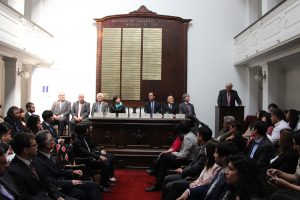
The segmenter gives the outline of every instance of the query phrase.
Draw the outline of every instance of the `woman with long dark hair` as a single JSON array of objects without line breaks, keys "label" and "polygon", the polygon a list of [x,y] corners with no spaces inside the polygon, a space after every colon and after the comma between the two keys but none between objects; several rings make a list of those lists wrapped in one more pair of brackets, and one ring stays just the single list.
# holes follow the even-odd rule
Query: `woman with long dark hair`
[{"label": "woman with long dark hair", "polygon": [[297,110],[291,109],[286,113],[286,120],[288,123],[292,131],[293,130],[295,131],[299,129],[298,125],[299,119],[299,114]]},{"label": "woman with long dark hair", "polygon": [[33,134],[35,134],[40,131],[43,130],[41,122],[39,115],[33,114],[28,118],[27,124],[27,128],[29,128]]}]

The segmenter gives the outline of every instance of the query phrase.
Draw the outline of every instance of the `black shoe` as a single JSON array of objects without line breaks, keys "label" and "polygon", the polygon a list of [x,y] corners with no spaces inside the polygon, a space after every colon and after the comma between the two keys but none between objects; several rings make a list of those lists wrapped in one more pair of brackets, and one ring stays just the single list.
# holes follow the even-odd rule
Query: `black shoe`
[{"label": "black shoe", "polygon": [[99,188],[99,190],[105,193],[111,193],[112,191],[112,189],[108,187],[105,187],[100,185]]},{"label": "black shoe", "polygon": [[160,191],[160,188],[155,186],[150,186],[152,187],[145,188],[145,191],[150,192],[156,191]]},{"label": "black shoe", "polygon": [[150,169],[147,169],[146,172],[150,175],[154,175],[154,171]]}]

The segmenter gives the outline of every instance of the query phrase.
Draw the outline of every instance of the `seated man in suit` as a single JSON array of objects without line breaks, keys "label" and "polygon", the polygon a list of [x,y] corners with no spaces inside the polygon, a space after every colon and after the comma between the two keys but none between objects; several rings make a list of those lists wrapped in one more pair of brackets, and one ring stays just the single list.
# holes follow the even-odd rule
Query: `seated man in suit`
[{"label": "seated man in suit", "polygon": [[53,126],[54,119],[53,116],[53,112],[50,110],[46,110],[42,113],[42,117],[44,121],[42,122],[42,126],[44,130],[49,130],[50,133],[54,139],[57,144],[59,139],[59,138],[57,133]]},{"label": "seated man in suit", "polygon": [[183,102],[179,104],[179,113],[181,114],[185,114],[186,116],[191,115],[196,116],[195,112],[194,105],[190,103],[190,95],[186,93],[187,94],[183,94],[182,97]]},{"label": "seated man in suit", "polygon": [[56,165],[54,161],[51,158],[51,152],[53,149],[55,144],[52,136],[48,130],[44,130],[39,132],[36,136],[36,141],[38,145],[38,156],[34,160],[35,162],[41,170],[42,174],[51,182],[59,188],[61,188],[64,193],[72,197],[79,199],[86,200],[86,199],[91,200],[100,200],[101,198],[96,183],[91,181],[86,181],[75,179],[82,176],[82,171],[80,170],[62,169]]},{"label": "seated man in suit", "polygon": [[253,125],[253,131],[254,141],[253,139],[249,146],[248,157],[254,161],[255,161],[262,171],[263,174],[267,169],[270,164],[270,160],[275,157],[275,152],[274,147],[272,143],[268,138],[266,134],[268,126],[266,122],[262,121],[256,121]]},{"label": "seated man in suit", "polygon": [[12,130],[12,137],[20,132],[31,132],[31,130],[24,126],[21,121],[20,118],[20,109],[18,107],[14,106],[13,106],[9,108],[7,112],[7,115],[4,119],[4,121],[8,123],[13,129]]},{"label": "seated man in suit", "polygon": [[52,113],[53,111],[54,124],[58,124],[59,136],[63,135],[65,125],[69,124],[69,116],[71,112],[71,102],[65,100],[65,93],[63,92],[59,92],[58,96],[58,100],[54,102],[51,108]]},{"label": "seated man in suit", "polygon": [[6,170],[8,164],[7,161],[6,155],[4,149],[0,147],[0,199],[7,200],[12,200],[17,199],[19,198],[19,194],[17,190],[16,186],[13,180]]},{"label": "seated man in suit", "polygon": [[104,94],[100,93],[98,93],[96,97],[96,101],[97,102],[93,103],[91,112],[91,116],[94,117],[94,113],[96,112],[100,112],[104,113],[108,111],[108,103],[107,103],[103,101],[104,99]]},{"label": "seated man in suit", "polygon": [[27,111],[24,118],[25,123],[27,123],[28,120],[31,115],[34,114],[35,110],[35,106],[32,102],[28,102],[27,104],[26,102],[26,109]]},{"label": "seated man in suit", "polygon": [[207,142],[212,139],[212,132],[210,128],[202,126],[198,130],[197,142],[200,146],[199,150],[197,154],[193,160],[188,166],[183,169],[179,168],[175,170],[176,174],[169,175],[165,177],[164,182],[163,199],[168,199],[166,200],[175,199],[181,195],[184,190],[188,188],[189,184],[189,182],[184,178],[189,177],[198,177],[204,168],[206,161],[206,155],[205,150]]},{"label": "seated man in suit", "polygon": [[154,91],[153,93],[152,91],[148,93],[148,99],[149,101],[145,104],[144,108],[144,112],[147,113],[153,114],[156,113],[161,113],[161,107],[159,103],[155,100],[155,96]]},{"label": "seated man in suit", "polygon": [[110,177],[113,173],[114,167],[113,169],[113,164],[110,159],[109,159],[95,149],[93,147],[90,141],[86,138],[87,130],[88,126],[86,124],[78,123],[75,128],[75,132],[76,136],[73,146],[74,153],[76,157],[90,157],[94,159],[95,160],[90,160],[85,163],[88,170],[89,169],[100,169],[101,171],[100,188],[103,192],[109,192],[113,191],[108,187],[112,184],[109,183],[109,179]]},{"label": "seated man in suit", "polygon": [[227,88],[219,91],[218,100],[217,99],[218,106],[235,106],[235,101],[240,107],[242,104],[242,102],[238,95],[237,91],[233,90],[232,89],[233,86],[232,83],[227,83],[225,87]]},{"label": "seated man in suit", "polygon": [[20,195],[19,199],[24,200],[55,200],[74,199],[70,197],[66,197],[63,193],[61,193],[56,186],[49,182],[43,177],[41,172],[39,168],[35,164],[32,160],[37,154],[37,146],[38,146],[32,133],[21,132],[15,136],[12,143],[12,147],[16,155],[9,166],[8,171],[15,183],[18,191]]},{"label": "seated man in suit", "polygon": [[162,113],[165,114],[165,113],[170,114],[174,114],[174,115],[179,113],[178,106],[174,101],[174,97],[171,95],[170,94],[167,98],[167,103],[163,105],[162,109]]},{"label": "seated man in suit", "polygon": [[90,103],[86,102],[84,99],[84,94],[80,93],[82,94],[77,95],[79,100],[73,103],[71,111],[72,118],[70,121],[70,127],[71,133],[74,133],[74,129],[76,124],[78,123],[82,123],[89,124],[89,119],[88,119],[90,112]]}]

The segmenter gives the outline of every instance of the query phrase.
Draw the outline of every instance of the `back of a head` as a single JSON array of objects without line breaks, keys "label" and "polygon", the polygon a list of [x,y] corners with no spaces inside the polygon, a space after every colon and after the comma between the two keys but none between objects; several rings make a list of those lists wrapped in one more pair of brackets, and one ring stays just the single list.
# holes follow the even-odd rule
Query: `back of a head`
[{"label": "back of a head", "polygon": [[234,143],[230,141],[222,141],[224,142],[219,142],[217,146],[216,150],[219,156],[229,156],[233,154],[236,154],[238,151],[238,149]]},{"label": "back of a head", "polygon": [[274,109],[276,110],[273,110],[271,114],[275,116],[276,116],[277,119],[278,117],[279,121],[281,120],[285,120],[285,115],[283,111],[279,109]]},{"label": "back of a head", "polygon": [[25,147],[30,148],[31,143],[30,140],[35,139],[34,135],[31,133],[23,132],[21,132],[15,135],[13,140],[12,141],[11,146],[16,155],[21,155]]},{"label": "back of a head", "polygon": [[44,112],[43,110],[42,117],[44,121],[48,121],[46,120],[53,116],[53,112],[50,110],[45,110]]},{"label": "back of a head", "polygon": [[202,139],[207,142],[207,141],[211,140],[212,136],[212,130],[208,127],[202,126],[198,128],[198,131],[199,135],[202,135]]},{"label": "back of a head", "polygon": [[12,128],[7,122],[3,122],[1,123],[0,124],[0,140],[2,136],[2,135],[6,134],[9,130],[9,129],[13,129]]},{"label": "back of a head", "polygon": [[85,123],[78,123],[77,125],[76,123],[75,130],[75,134],[78,136],[82,136],[86,134],[88,127],[89,126]]},{"label": "back of a head", "polygon": [[178,130],[181,134],[185,134],[189,132],[190,132],[191,124],[189,122],[183,121],[184,122],[180,122],[178,125]]},{"label": "back of a head", "polygon": [[253,127],[254,131],[255,129],[257,133],[262,136],[266,136],[266,134],[268,127],[267,123],[263,121],[256,121],[255,123],[254,121]]}]

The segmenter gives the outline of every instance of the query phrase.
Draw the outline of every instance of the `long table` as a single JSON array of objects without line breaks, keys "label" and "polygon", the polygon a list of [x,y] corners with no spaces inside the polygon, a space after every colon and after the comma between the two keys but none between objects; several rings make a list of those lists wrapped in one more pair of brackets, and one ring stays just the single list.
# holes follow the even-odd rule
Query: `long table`
[{"label": "long table", "polygon": [[138,118],[134,119],[128,118],[90,118],[92,125],[92,139],[97,145],[101,146],[109,152],[113,153],[116,157],[116,165],[119,167],[137,168],[142,167],[148,167],[156,158],[160,152],[170,147],[174,139],[174,128],[176,124],[182,121],[186,121],[188,119],[155,119],[151,118],[147,119]]}]

